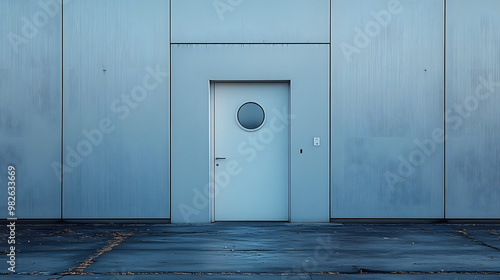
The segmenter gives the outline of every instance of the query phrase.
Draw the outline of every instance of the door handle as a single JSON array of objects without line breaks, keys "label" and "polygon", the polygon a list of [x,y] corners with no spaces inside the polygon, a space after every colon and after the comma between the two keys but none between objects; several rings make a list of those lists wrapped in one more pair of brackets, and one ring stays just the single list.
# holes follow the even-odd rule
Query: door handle
[{"label": "door handle", "polygon": [[215,160],[223,160],[227,158],[222,158],[216,157]]}]

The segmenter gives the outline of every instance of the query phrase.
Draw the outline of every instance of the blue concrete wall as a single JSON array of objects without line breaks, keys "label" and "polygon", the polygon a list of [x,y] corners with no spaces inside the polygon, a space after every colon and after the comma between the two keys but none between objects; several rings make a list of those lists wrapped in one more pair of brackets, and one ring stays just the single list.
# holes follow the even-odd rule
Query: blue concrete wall
[{"label": "blue concrete wall", "polygon": [[[278,80],[290,82],[292,115],[290,153],[290,220],[298,222],[326,221],[330,218],[500,218],[499,132],[498,95],[500,88],[500,4],[494,0],[423,0],[419,1],[401,0],[271,0],[66,0],[62,6],[58,0],[2,0],[0,4],[2,15],[0,27],[0,185],[6,188],[7,166],[14,163],[18,170],[18,218],[72,219],[115,218],[170,218],[175,222],[210,222],[210,205],[196,209],[198,193],[204,193],[210,180],[210,80]],[[6,192],[0,191],[0,208],[7,209]],[[322,147],[312,148],[312,137],[322,137]]]}]

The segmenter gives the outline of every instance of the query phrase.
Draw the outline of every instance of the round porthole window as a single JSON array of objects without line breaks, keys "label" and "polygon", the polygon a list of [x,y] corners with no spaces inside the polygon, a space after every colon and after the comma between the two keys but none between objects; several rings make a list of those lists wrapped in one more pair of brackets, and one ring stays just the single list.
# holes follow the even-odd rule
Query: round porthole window
[{"label": "round porthole window", "polygon": [[237,112],[237,120],[240,126],[244,129],[248,131],[254,131],[259,129],[263,125],[265,118],[265,113],[262,107],[258,104],[254,102],[247,102],[240,106]]}]

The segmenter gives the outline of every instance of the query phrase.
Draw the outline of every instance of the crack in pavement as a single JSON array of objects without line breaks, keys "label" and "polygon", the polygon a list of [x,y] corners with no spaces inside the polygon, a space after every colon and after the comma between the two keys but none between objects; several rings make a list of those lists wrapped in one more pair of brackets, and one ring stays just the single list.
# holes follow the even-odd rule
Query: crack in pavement
[{"label": "crack in pavement", "polygon": [[455,233],[458,233],[465,237],[470,239],[474,242],[487,247],[495,250],[500,251],[500,248],[493,246],[483,241],[477,239],[473,236],[466,232],[466,229],[461,230],[455,231]]},{"label": "crack in pavement", "polygon": [[61,276],[72,275],[79,275],[92,274],[90,273],[84,272],[85,269],[94,263],[97,258],[103,254],[112,250],[116,246],[125,241],[129,237],[134,235],[134,233],[115,232],[113,235],[113,239],[107,241],[108,245],[103,248],[97,252],[93,255],[92,255],[78,266],[73,268],[67,269],[69,270],[65,272],[56,274]]}]

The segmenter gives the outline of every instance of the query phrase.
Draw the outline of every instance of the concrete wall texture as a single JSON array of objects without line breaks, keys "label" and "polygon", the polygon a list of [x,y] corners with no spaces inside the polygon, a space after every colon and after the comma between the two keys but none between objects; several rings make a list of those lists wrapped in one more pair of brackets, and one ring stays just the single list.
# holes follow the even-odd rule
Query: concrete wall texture
[{"label": "concrete wall texture", "polygon": [[[490,0],[201,0],[0,0],[0,187],[0,209],[7,209],[7,166],[16,166],[16,216],[21,219],[167,219],[179,223],[213,221],[213,150],[212,93],[214,81],[257,82],[285,81],[290,84],[289,201],[289,222],[326,222],[333,218],[500,219],[500,81],[500,1]],[[321,137],[321,147],[313,147],[313,137]],[[8,211],[2,211],[2,218],[8,218]]]}]

